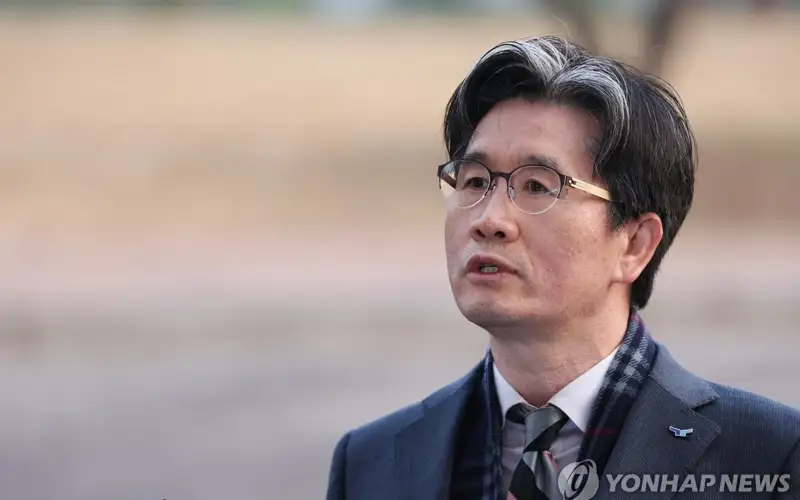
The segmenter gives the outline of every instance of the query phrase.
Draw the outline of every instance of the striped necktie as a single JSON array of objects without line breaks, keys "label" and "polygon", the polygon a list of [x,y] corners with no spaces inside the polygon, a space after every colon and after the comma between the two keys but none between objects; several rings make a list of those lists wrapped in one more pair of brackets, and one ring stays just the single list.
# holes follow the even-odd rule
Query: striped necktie
[{"label": "striped necktie", "polygon": [[510,408],[507,415],[509,420],[525,424],[527,445],[524,449],[522,457],[513,474],[508,493],[507,500],[554,500],[563,498],[558,486],[559,469],[549,451],[560,430],[570,419],[557,407],[550,405],[536,409],[521,403]]}]

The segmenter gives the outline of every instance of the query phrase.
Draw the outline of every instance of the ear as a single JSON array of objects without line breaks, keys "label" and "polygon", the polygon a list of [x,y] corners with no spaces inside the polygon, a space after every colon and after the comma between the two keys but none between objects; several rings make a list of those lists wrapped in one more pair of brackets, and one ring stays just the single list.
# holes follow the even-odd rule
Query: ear
[{"label": "ear", "polygon": [[620,230],[620,234],[622,249],[618,263],[615,278],[620,282],[626,284],[632,284],[639,276],[651,259],[663,236],[663,227],[660,217],[654,213],[646,213],[636,219],[629,221]]}]

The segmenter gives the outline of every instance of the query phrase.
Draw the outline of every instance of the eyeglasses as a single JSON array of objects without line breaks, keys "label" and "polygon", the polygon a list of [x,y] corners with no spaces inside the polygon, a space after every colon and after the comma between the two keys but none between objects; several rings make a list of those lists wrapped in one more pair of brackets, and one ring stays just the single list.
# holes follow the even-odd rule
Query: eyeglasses
[{"label": "eyeglasses", "polygon": [[516,207],[527,214],[535,215],[543,213],[550,209],[562,195],[567,187],[573,187],[605,200],[612,201],[610,193],[606,190],[591,184],[561,173],[548,166],[534,165],[523,165],[509,173],[495,172],[476,160],[452,160],[438,167],[439,186],[445,198],[459,208],[471,208],[484,199],[497,184],[497,178],[506,179],[508,195]]}]

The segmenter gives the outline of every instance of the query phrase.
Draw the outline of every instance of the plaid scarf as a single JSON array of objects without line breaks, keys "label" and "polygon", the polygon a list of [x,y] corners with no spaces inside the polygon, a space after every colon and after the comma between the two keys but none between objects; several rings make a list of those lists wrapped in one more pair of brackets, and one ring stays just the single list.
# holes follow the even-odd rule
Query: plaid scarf
[{"label": "plaid scarf", "polygon": [[[492,368],[493,362],[491,351],[487,351],[484,361],[482,377],[467,406],[460,428],[450,487],[450,498],[454,500],[504,500],[502,489],[502,416],[496,392]],[[603,383],[596,399],[579,455],[579,460],[589,458],[595,461],[600,475],[604,470],[626,418],[642,384],[650,372],[657,353],[657,345],[652,340],[639,314],[632,310],[624,338],[607,371]]]}]

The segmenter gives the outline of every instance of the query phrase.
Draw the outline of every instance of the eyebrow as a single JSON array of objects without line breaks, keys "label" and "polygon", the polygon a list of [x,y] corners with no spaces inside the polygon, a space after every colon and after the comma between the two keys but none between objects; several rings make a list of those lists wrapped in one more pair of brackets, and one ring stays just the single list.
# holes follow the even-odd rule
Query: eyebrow
[{"label": "eyebrow", "polygon": [[[523,158],[519,165],[536,165],[545,166],[553,169],[560,173],[562,173],[557,160],[551,156],[536,154],[530,154]],[[483,151],[474,151],[463,154],[462,160],[470,160],[479,162],[487,165],[491,163],[489,159],[489,155]]]}]

